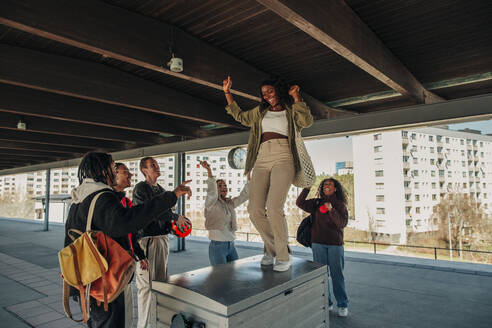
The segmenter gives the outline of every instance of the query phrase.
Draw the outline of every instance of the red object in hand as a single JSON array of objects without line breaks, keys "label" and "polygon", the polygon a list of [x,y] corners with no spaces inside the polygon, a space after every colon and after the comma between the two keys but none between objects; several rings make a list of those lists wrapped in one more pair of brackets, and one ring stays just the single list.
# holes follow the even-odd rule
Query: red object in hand
[{"label": "red object in hand", "polygon": [[323,214],[328,212],[329,210],[328,208],[324,203],[319,209],[322,214],[323,212]]},{"label": "red object in hand", "polygon": [[183,238],[187,236],[191,233],[192,229],[192,225],[190,221],[189,226],[183,228],[179,228],[176,224],[174,220],[172,222],[172,229],[177,236],[181,238]]}]

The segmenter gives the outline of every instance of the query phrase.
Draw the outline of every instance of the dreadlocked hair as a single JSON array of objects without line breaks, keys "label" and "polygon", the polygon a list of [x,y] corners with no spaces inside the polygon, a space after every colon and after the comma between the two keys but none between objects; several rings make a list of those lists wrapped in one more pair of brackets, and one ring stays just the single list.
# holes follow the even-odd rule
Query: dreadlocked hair
[{"label": "dreadlocked hair", "polygon": [[106,183],[108,176],[111,181],[116,181],[111,167],[113,160],[111,155],[106,153],[100,152],[88,152],[83,158],[79,166],[78,171],[78,175],[79,183],[81,184],[85,178],[90,178],[97,182]]},{"label": "dreadlocked hair", "polygon": [[322,199],[326,197],[323,191],[323,187],[326,181],[332,181],[336,189],[334,196],[340,201],[345,204],[347,204],[347,198],[345,190],[339,181],[334,178],[324,178],[320,183],[317,191],[316,196],[317,197]]},{"label": "dreadlocked hair", "polygon": [[267,109],[270,105],[264,98],[261,88],[266,85],[272,86],[274,87],[279,100],[279,104],[283,107],[287,105],[292,106],[293,102],[292,98],[288,95],[289,88],[288,84],[283,80],[279,77],[273,76],[261,82],[260,87],[260,110]]}]

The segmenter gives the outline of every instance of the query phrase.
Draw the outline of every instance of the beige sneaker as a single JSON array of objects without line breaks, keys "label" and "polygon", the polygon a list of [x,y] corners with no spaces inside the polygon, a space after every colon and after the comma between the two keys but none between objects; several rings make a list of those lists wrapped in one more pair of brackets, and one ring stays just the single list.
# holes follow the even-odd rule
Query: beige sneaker
[{"label": "beige sneaker", "polygon": [[274,264],[273,270],[277,272],[282,272],[287,271],[291,266],[291,264],[292,262],[290,258],[289,261],[281,261],[277,260],[275,266]]},{"label": "beige sneaker", "polygon": [[346,307],[342,307],[338,308],[338,316],[343,317],[347,317],[348,315],[348,308]]},{"label": "beige sneaker", "polygon": [[265,253],[261,260],[261,265],[266,266],[273,265],[274,263],[274,257],[266,253]]}]

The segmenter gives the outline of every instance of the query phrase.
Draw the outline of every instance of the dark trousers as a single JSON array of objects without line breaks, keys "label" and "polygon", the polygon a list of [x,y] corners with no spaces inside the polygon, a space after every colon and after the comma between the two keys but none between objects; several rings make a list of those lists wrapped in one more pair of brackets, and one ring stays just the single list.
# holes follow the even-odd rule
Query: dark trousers
[{"label": "dark trousers", "polygon": [[90,317],[87,323],[90,328],[125,328],[125,297],[123,292],[112,302],[108,304],[108,312],[104,311],[104,304],[102,303],[97,307],[97,302],[94,298],[90,297]]}]

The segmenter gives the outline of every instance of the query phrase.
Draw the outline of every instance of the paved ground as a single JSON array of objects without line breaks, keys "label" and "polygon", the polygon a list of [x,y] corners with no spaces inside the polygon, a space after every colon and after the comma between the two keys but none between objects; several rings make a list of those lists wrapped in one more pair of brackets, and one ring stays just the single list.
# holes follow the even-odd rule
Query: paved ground
[{"label": "paved ground", "polygon": [[[346,252],[346,274],[347,288],[350,300],[350,313],[348,318],[338,318],[333,312],[330,316],[330,327],[492,327],[492,266],[408,258],[393,256]],[[63,226],[51,226],[50,232],[43,232],[41,224],[0,219],[0,327],[75,327],[79,326],[64,316],[61,301],[61,282],[56,254],[63,244]],[[169,262],[170,274],[188,271],[208,265],[207,243],[200,239],[187,242],[187,252],[171,253]],[[238,242],[239,257],[245,257],[261,253],[262,248],[258,244]],[[295,249],[295,256],[310,258],[311,254],[304,249]],[[74,311],[78,306],[72,305]]]}]

